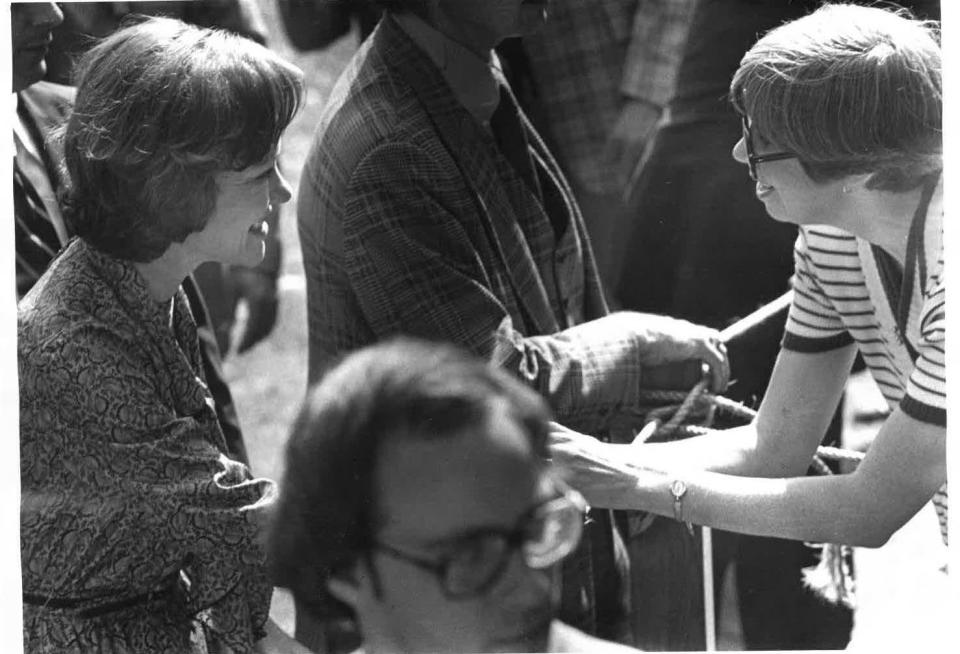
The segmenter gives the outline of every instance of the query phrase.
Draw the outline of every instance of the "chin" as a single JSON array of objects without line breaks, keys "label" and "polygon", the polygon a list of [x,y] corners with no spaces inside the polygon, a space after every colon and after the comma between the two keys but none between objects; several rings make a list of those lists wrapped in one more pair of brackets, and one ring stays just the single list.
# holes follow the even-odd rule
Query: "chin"
[{"label": "chin", "polygon": [[265,245],[261,242],[258,247],[248,249],[238,254],[230,264],[248,267],[254,267],[261,263],[265,256]]},{"label": "chin", "polygon": [[[29,57],[26,62],[14,60],[14,66],[13,85],[14,91],[19,91],[25,89],[42,80],[46,74],[46,65],[43,57]],[[21,58],[27,58],[27,55],[21,55]]]},{"label": "chin", "polygon": [[772,219],[778,222],[790,224],[798,224],[796,220],[791,219],[787,213],[782,203],[773,199],[761,199],[760,200],[764,205],[767,215]]}]

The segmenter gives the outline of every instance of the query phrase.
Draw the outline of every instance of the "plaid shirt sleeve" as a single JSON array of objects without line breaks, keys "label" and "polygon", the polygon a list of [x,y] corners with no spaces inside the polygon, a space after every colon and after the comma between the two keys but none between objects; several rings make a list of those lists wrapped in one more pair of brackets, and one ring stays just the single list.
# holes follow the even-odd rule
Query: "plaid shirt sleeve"
[{"label": "plaid shirt sleeve", "polygon": [[648,102],[663,107],[667,105],[673,94],[677,74],[686,44],[689,28],[698,0],[641,0],[634,17],[631,41],[627,52],[620,89],[623,95]]},{"label": "plaid shirt sleeve", "polygon": [[411,143],[384,143],[367,154],[351,175],[343,207],[345,266],[363,316],[378,339],[398,334],[455,343],[515,374],[541,393],[553,408],[556,418],[575,428],[598,430],[605,428],[610,416],[636,400],[640,379],[638,337],[616,327],[611,316],[551,335],[527,335],[503,299],[509,293],[495,271],[498,263],[487,260],[466,222],[474,219],[476,208],[465,204],[450,171],[437,158]]}]

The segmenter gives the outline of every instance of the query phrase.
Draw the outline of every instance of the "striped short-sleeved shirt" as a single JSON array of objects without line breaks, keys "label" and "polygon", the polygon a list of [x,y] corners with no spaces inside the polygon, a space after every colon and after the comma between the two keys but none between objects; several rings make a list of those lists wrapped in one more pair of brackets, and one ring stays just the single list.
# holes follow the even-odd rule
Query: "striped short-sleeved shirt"
[{"label": "striped short-sleeved shirt", "polygon": [[[855,342],[864,360],[891,409],[898,407],[916,420],[946,427],[945,337],[945,302],[942,227],[943,218],[942,181],[926,185],[921,206],[913,220],[907,244],[907,260],[903,268],[885,251],[840,229],[827,226],[802,226],[795,248],[794,298],[789,315],[782,347],[799,352],[823,352]],[[943,539],[947,539],[947,484],[933,498],[940,522]]]}]

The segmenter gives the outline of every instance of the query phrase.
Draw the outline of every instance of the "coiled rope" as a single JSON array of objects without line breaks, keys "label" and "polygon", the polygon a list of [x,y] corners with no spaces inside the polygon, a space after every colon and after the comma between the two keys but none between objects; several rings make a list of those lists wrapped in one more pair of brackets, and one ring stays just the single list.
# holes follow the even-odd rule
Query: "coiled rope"
[{"label": "coiled rope", "polygon": [[[633,412],[645,425],[634,438],[633,443],[667,441],[719,432],[711,427],[717,415],[725,415],[748,423],[756,418],[757,412],[741,403],[709,392],[709,378],[705,376],[690,391],[640,390],[640,404]],[[852,549],[848,545],[829,543],[806,543],[821,552],[818,565],[803,569],[803,577],[806,586],[828,601],[854,607],[854,582],[852,572]],[[820,445],[811,461],[811,467],[818,474],[825,475],[834,474],[826,462],[831,461],[857,464],[865,457],[862,452]],[[637,533],[648,527],[654,515],[637,515],[635,520],[631,520]]]}]

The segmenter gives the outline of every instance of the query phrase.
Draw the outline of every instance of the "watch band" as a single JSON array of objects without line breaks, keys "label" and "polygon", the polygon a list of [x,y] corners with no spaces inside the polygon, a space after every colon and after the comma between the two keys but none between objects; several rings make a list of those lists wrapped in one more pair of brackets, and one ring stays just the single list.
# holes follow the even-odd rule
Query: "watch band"
[{"label": "watch band", "polygon": [[689,533],[693,535],[693,529],[691,523],[683,519],[683,501],[688,489],[684,481],[677,479],[672,482],[670,486],[670,490],[673,500],[674,519],[685,524]]}]

